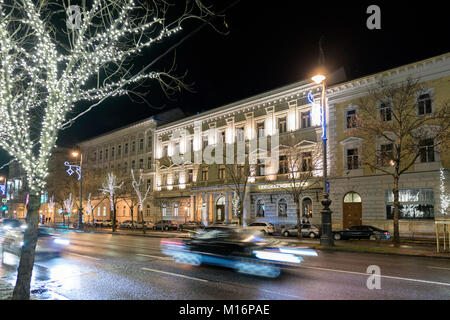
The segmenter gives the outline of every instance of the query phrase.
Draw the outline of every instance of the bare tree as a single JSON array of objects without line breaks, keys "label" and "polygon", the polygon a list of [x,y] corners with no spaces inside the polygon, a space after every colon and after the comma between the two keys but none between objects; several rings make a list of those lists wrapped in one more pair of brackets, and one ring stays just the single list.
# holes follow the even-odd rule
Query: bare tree
[{"label": "bare tree", "polygon": [[320,185],[320,179],[317,178],[321,165],[320,161],[321,157],[321,148],[317,143],[313,147],[306,150],[299,145],[290,145],[288,146],[280,146],[280,152],[281,160],[279,164],[280,169],[280,173],[286,174],[288,183],[283,189],[291,194],[296,205],[296,211],[298,234],[298,238],[302,239],[302,231],[301,200],[303,195],[309,190]]},{"label": "bare tree", "polygon": [[427,88],[420,84],[419,79],[409,78],[404,81],[393,83],[383,78],[373,87],[368,90],[368,94],[358,100],[358,114],[354,120],[354,128],[348,131],[349,135],[363,139],[361,163],[367,166],[374,172],[379,171],[391,176],[393,180],[393,220],[394,234],[393,239],[395,243],[400,243],[399,226],[400,209],[399,192],[399,183],[400,177],[414,166],[418,159],[422,162],[435,161],[434,153],[439,151],[441,147],[448,146],[450,139],[450,106],[449,101],[443,101],[439,106],[427,92]]},{"label": "bare tree", "polygon": [[235,204],[233,210],[237,217],[239,222],[239,226],[243,224],[243,217],[245,200],[248,190],[248,185],[250,177],[251,172],[249,163],[247,161],[242,164],[229,164],[225,165],[227,184],[227,188],[233,192],[233,196],[235,200]]},{"label": "bare tree", "polygon": [[103,184],[101,189],[102,193],[108,195],[110,203],[110,209],[113,214],[112,219],[112,231],[115,232],[117,228],[116,220],[117,212],[116,213],[117,204],[119,197],[117,196],[118,190],[120,190],[122,187],[124,183],[123,181],[119,183],[117,181],[117,177],[114,173],[110,172],[107,176],[106,180]]},{"label": "bare tree", "polygon": [[66,213],[69,217],[71,213],[74,205],[74,199],[72,199],[72,193],[70,193],[68,198],[63,201],[64,207],[63,216],[64,226],[65,224],[65,215]]},{"label": "bare tree", "polygon": [[145,228],[146,230],[143,211],[143,206],[147,198],[149,192],[151,188],[151,183],[147,186],[145,186],[144,179],[142,172],[142,170],[140,170],[139,178],[137,181],[134,174],[133,169],[131,169],[132,185],[133,188],[138,198],[140,217],[141,217],[142,227],[143,232],[145,235]]}]

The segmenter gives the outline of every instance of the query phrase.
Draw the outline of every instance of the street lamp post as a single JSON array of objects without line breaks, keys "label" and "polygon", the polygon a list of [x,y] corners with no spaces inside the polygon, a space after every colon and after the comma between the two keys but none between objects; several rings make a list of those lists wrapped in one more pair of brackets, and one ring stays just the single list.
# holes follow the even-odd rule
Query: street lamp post
[{"label": "street lamp post", "polygon": [[317,84],[322,84],[322,129],[323,151],[323,198],[321,201],[323,208],[321,212],[322,216],[321,222],[322,224],[322,234],[320,240],[321,245],[329,246],[333,246],[334,242],[332,232],[332,221],[331,216],[332,212],[329,207],[332,201],[329,198],[328,188],[327,173],[327,145],[326,122],[326,90],[325,81],[326,77],[320,73],[311,78]]},{"label": "street lamp post", "polygon": [[82,180],[83,176],[82,169],[82,163],[83,159],[82,154],[81,152],[72,152],[72,156],[76,157],[80,156],[80,164],[79,168],[80,172],[80,176],[79,180],[80,182],[80,187],[79,206],[78,225],[78,229],[80,229],[82,227],[83,223],[82,218],[83,214],[82,199]]}]

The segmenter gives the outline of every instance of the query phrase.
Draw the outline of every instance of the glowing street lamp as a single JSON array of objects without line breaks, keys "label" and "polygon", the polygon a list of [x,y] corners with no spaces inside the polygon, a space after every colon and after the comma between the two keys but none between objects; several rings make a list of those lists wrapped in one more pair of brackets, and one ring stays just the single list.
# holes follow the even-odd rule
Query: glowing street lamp
[{"label": "glowing street lamp", "polygon": [[323,206],[323,208],[321,212],[322,216],[321,225],[322,223],[322,234],[320,240],[320,245],[333,246],[334,244],[332,230],[331,214],[332,212],[329,208],[332,202],[329,198],[329,184],[327,180],[327,146],[326,123],[326,87],[325,82],[326,78],[324,70],[320,70],[311,78],[317,85],[322,84],[322,117],[321,121],[322,125],[323,154],[323,198],[321,202]]}]

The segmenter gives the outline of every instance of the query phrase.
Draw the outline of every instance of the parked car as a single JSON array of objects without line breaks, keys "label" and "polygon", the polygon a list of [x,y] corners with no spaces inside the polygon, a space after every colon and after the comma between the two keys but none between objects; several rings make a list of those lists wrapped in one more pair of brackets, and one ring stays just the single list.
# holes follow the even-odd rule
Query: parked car
[{"label": "parked car", "polygon": [[273,224],[266,222],[254,222],[249,224],[245,227],[248,229],[259,231],[264,234],[268,234],[270,235],[274,233],[275,232],[275,228]]},{"label": "parked car", "polygon": [[[113,221],[111,220],[104,220],[102,224],[100,225],[103,227],[112,227]],[[118,221],[116,219],[116,225],[118,225]]]},{"label": "parked car", "polygon": [[187,230],[195,230],[204,227],[204,225],[198,222],[194,221],[190,221],[183,224],[179,224],[178,226],[178,230],[180,231]]},{"label": "parked car", "polygon": [[372,240],[383,239],[390,239],[390,234],[387,230],[383,230],[372,226],[352,226],[344,230],[338,231],[333,231],[333,236],[335,240],[356,239],[368,239]]},{"label": "parked car", "polygon": [[101,227],[103,223],[103,220],[95,220],[91,223],[93,223],[93,225],[97,227]]},{"label": "parked car", "polygon": [[154,229],[153,228],[155,225],[156,224],[150,221],[146,221],[145,224],[146,224],[146,228],[150,229]]},{"label": "parked car", "polygon": [[[311,224],[302,224],[302,237],[317,238],[319,238],[321,234],[321,231],[319,226]],[[290,227],[282,228],[281,233],[282,235],[286,237],[293,236],[298,236],[298,225],[297,225]]]},{"label": "parked car", "polygon": [[133,223],[132,220],[125,220],[127,221],[122,221],[124,222],[120,223],[120,228],[131,228],[133,227]]},{"label": "parked car", "polygon": [[154,226],[153,227],[154,230],[166,230],[164,231],[173,230],[177,230],[178,225],[177,224],[175,221],[167,220],[162,220],[157,222],[156,222]]}]

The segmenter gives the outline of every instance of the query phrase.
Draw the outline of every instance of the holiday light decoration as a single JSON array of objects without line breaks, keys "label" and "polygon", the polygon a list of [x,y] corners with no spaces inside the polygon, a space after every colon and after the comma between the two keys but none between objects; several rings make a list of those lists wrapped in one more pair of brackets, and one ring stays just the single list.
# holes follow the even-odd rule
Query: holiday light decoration
[{"label": "holiday light decoration", "polygon": [[[2,117],[0,124],[0,146],[21,164],[26,173],[31,195],[39,195],[44,188],[48,172],[48,162],[56,143],[59,131],[70,126],[74,121],[107,98],[127,94],[131,85],[138,85],[147,80],[157,80],[166,91],[183,86],[181,80],[165,72],[144,69],[138,70],[133,69],[132,59],[182,30],[181,23],[190,18],[203,20],[212,13],[197,0],[185,2],[185,13],[172,20],[167,19],[167,4],[154,2],[144,9],[132,0],[92,0],[89,6],[84,6],[75,24],[67,22],[62,29],[59,14],[69,12],[73,4],[68,1],[61,1],[65,10],[61,10],[61,3],[43,1],[21,0],[7,3],[0,0],[0,113]],[[75,115],[75,103],[86,101],[94,104]],[[61,31],[66,37],[60,37]]]},{"label": "holiday light decoration", "polygon": [[148,184],[147,188],[145,188],[144,183],[144,178],[142,172],[142,170],[140,170],[139,178],[140,179],[136,180],[133,169],[131,169],[132,182],[132,186],[138,197],[139,201],[139,209],[142,213],[143,207],[146,200],[149,192],[151,188],[151,184]]},{"label": "holiday light decoration", "polygon": [[99,190],[104,194],[109,194],[111,212],[112,211],[114,210],[114,198],[116,194],[116,190],[121,189],[122,185],[123,187],[124,181],[119,184],[117,182],[117,177],[114,173],[110,172],[107,176],[105,183],[102,184],[102,188]]},{"label": "holiday light decoration", "polygon": [[446,184],[446,179],[445,175],[444,170],[442,167],[440,170],[440,197],[441,215],[446,216],[447,216],[450,206],[450,192],[447,187]]}]

